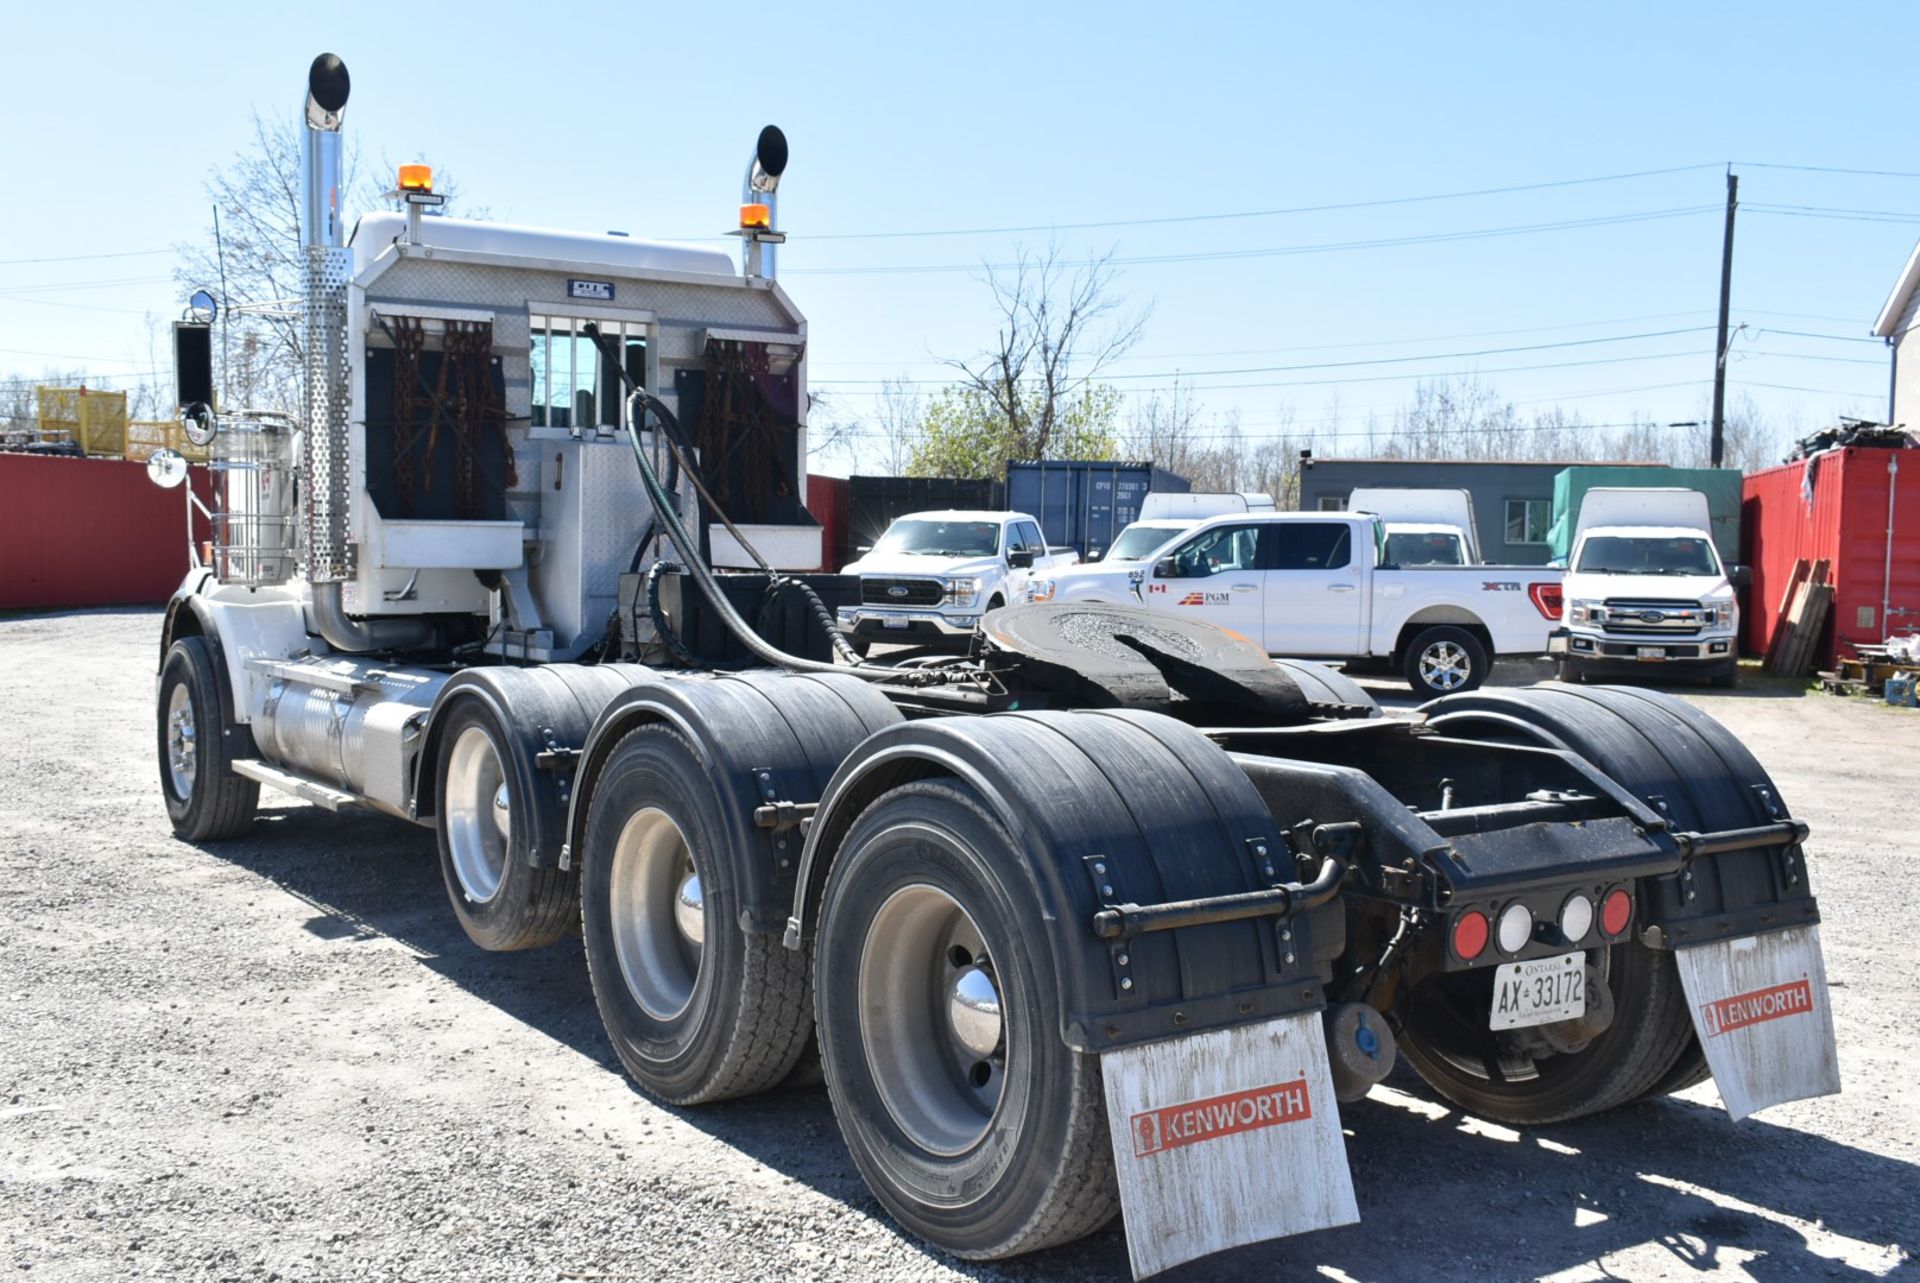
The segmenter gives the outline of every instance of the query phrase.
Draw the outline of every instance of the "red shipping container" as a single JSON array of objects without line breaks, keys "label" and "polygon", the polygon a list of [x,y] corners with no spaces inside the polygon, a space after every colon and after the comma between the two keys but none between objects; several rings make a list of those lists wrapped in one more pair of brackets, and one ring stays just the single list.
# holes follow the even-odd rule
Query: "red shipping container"
[{"label": "red shipping container", "polygon": [[838,574],[845,560],[845,531],[848,503],[849,482],[843,478],[811,474],[807,476],[806,507],[822,527],[822,572]]},{"label": "red shipping container", "polygon": [[1828,560],[1835,596],[1817,655],[1817,666],[1830,668],[1837,654],[1851,655],[1855,647],[1920,630],[1920,451],[1848,446],[1749,475],[1743,486],[1743,560],[1752,567],[1752,582],[1744,605],[1743,640],[1747,651],[1764,654],[1780,622],[1781,605],[1797,560]]},{"label": "red shipping container", "polygon": [[[120,460],[0,453],[0,609],[58,609],[164,603],[180,584],[190,565],[185,495],[182,488],[161,489],[149,481],[145,464]],[[206,469],[194,468],[191,483],[204,501],[208,493]],[[195,539],[208,538],[205,518],[195,516]]]}]

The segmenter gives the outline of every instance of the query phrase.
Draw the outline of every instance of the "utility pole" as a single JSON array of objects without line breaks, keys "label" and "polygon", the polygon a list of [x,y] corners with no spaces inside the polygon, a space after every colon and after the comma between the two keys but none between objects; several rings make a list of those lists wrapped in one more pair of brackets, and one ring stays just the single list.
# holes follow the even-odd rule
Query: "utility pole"
[{"label": "utility pole", "polygon": [[1729,339],[1730,290],[1738,183],[1738,177],[1729,170],[1727,177],[1727,193],[1720,283],[1717,350],[1712,409],[1710,453],[1710,467],[1721,467],[1723,462],[1725,417],[1724,412],[1726,373]]}]

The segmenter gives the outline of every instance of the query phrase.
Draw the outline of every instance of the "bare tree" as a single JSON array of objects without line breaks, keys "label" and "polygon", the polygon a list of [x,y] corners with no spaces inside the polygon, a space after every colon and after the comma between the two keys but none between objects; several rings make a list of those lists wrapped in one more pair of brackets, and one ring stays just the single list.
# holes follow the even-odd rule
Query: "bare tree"
[{"label": "bare tree", "polygon": [[[304,356],[299,304],[305,284],[300,235],[303,125],[295,113],[264,115],[254,111],[250,141],[224,165],[210,172],[205,186],[219,231],[210,223],[203,240],[180,246],[174,275],[184,292],[206,287],[225,302],[214,355],[225,405],[292,410],[299,403]],[[362,184],[351,143],[345,156],[345,199],[350,209],[401,208],[387,193],[384,180]],[[452,208],[459,190],[444,172],[436,172],[436,189],[449,199],[443,210]],[[383,178],[393,167],[383,164]]]},{"label": "bare tree", "polygon": [[1128,312],[1113,289],[1112,251],[1080,264],[1062,260],[1059,247],[1053,244],[1037,255],[1021,248],[1009,274],[989,269],[987,280],[999,315],[994,346],[973,359],[948,362],[963,378],[964,386],[984,397],[1001,423],[1008,457],[1046,458],[1057,434],[1078,408],[1088,405],[1098,377],[1137,344],[1150,309]]}]

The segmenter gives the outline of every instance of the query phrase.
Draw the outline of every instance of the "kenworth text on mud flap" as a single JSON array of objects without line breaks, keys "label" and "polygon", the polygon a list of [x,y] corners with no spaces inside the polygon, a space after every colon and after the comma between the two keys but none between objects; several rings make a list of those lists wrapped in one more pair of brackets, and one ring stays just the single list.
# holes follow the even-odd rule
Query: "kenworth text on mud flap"
[{"label": "kenworth text on mud flap", "polygon": [[[217,468],[211,556],[169,604],[159,646],[157,761],[174,830],[194,842],[248,833],[262,783],[330,808],[367,807],[434,829],[451,908],[479,948],[527,949],[580,929],[593,992],[618,1058],[646,1092],[684,1107],[766,1090],[819,1064],[850,1155],[882,1204],[909,1231],[962,1258],[1001,1258],[1083,1236],[1122,1211],[1139,1275],[1229,1246],[1356,1220],[1338,1113],[1405,1056],[1437,1092],[1479,1115],[1521,1125],[1580,1116],[1713,1077],[1734,1116],[1839,1086],[1815,907],[1802,854],[1807,832],[1744,746],[1696,709],[1652,692],[1556,686],[1455,695],[1393,720],[1338,672],[1281,660],[1211,625],[1123,607],[1018,605],[986,616],[978,653],[892,669],[833,653],[832,581],[785,574],[818,563],[798,486],[804,451],[806,323],[771,274],[785,138],[766,128],[748,165],[741,272],[709,250],[421,215],[436,199],[427,173],[405,176],[401,213],[339,217],[344,65],[327,55],[309,71],[304,207],[306,404],[297,419],[189,406]],[[685,631],[700,614],[745,660],[702,663]]]}]

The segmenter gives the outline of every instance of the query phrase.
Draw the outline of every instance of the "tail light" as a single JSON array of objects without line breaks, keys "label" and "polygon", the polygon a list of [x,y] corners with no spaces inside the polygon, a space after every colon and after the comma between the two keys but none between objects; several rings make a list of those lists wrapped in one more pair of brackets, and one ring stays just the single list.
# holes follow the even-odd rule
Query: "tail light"
[{"label": "tail light", "polygon": [[1476,910],[1469,910],[1459,915],[1454,921],[1451,933],[1451,943],[1454,953],[1464,961],[1473,961],[1485,951],[1490,935],[1490,926],[1486,915]]},{"label": "tail light", "polygon": [[1562,585],[1558,583],[1537,582],[1529,585],[1528,595],[1544,618],[1551,620],[1561,619],[1564,605]]},{"label": "tail light", "polygon": [[1624,888],[1613,888],[1603,899],[1601,911],[1601,926],[1603,933],[1609,937],[1617,937],[1624,933],[1630,924],[1632,915],[1632,901],[1630,893]]}]

